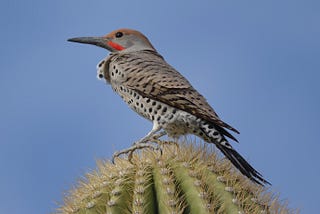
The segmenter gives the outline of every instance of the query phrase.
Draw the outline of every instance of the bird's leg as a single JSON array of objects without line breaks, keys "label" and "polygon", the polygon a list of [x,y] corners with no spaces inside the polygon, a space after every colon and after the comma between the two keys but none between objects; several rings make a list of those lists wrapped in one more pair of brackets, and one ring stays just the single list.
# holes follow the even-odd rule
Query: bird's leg
[{"label": "bird's leg", "polygon": [[162,132],[157,135],[155,135],[157,132],[161,130],[161,127],[157,125],[159,124],[154,124],[152,129],[146,136],[139,140],[135,142],[132,146],[128,148],[114,153],[113,156],[112,160],[113,164],[114,162],[115,157],[119,157],[120,155],[129,153],[128,158],[131,163],[132,154],[135,150],[140,149],[147,148],[151,148],[154,150],[160,149],[156,146],[148,143],[148,141],[154,138],[158,139],[160,137],[164,135],[163,132]]},{"label": "bird's leg", "polygon": [[132,145],[132,146],[126,149],[124,149],[120,151],[114,153],[112,159],[112,163],[114,163],[115,158],[118,157],[123,154],[128,154],[128,160],[132,163],[131,161],[133,153],[136,150],[146,148],[150,148],[154,150],[160,149],[158,147],[152,144],[150,144],[146,142],[142,142],[142,143]]},{"label": "bird's leg", "polygon": [[166,131],[161,131],[160,133],[153,135],[151,139],[149,140],[152,142],[159,144],[161,143],[161,139],[160,141],[159,138],[167,134]]},{"label": "bird's leg", "polygon": [[128,154],[129,152],[128,159],[131,162],[132,155],[135,150],[146,148],[150,148],[154,150],[160,149],[159,148],[159,147],[154,145],[147,142],[138,142],[140,143],[135,144],[137,143],[134,144],[130,147],[126,149],[124,149],[114,153],[112,159],[112,163],[114,163],[115,158],[118,157],[123,154]]},{"label": "bird's leg", "polygon": [[[160,134],[162,134],[162,132],[157,135],[156,134],[157,132],[161,130],[161,128],[158,124],[154,124],[152,129],[146,136],[135,142],[134,143],[133,145],[145,144],[146,143],[150,140],[155,138],[156,139],[157,139],[162,136],[164,136]],[[158,136],[159,135],[161,136]]]},{"label": "bird's leg", "polygon": [[168,145],[172,145],[172,144],[176,146],[178,150],[179,146],[179,144],[175,141],[163,141],[159,139],[161,137],[167,134],[167,132],[165,131],[161,131],[160,133],[153,135],[153,136],[149,141],[154,143],[158,145],[161,153],[162,155],[163,146],[167,144]]}]

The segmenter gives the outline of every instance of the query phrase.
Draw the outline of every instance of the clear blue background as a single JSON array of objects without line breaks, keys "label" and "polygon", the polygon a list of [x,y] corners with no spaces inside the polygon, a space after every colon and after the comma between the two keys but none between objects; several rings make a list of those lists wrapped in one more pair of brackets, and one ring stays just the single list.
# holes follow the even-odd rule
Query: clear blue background
[{"label": "clear blue background", "polygon": [[281,199],[288,199],[290,208],[301,208],[301,213],[319,213],[319,203],[320,159],[319,155],[320,63],[320,9],[318,1],[298,1],[294,0],[280,1],[203,1],[109,1],[101,0],[93,1],[65,0],[45,1],[1,0],[0,5],[0,55],[0,213],[49,213],[57,207],[56,203],[62,201],[63,194],[86,172],[95,167],[95,160],[102,158],[110,158],[114,151],[125,148],[151,130],[151,123],[133,113],[108,86],[96,79],[96,64],[109,53],[94,46],[67,43],[67,38],[78,36],[102,35],[121,27],[138,29],[148,36],[154,45],[167,61],[187,77],[190,81],[209,101],[224,121],[233,125],[241,131],[240,144],[234,146],[273,184],[272,190],[280,193]]}]

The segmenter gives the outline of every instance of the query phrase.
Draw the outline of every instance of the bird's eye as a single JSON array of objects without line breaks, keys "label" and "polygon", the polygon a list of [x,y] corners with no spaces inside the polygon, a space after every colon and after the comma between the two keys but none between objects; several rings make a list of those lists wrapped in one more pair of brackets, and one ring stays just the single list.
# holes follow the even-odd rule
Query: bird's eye
[{"label": "bird's eye", "polygon": [[123,36],[123,33],[122,32],[118,32],[115,34],[116,38],[119,38]]}]

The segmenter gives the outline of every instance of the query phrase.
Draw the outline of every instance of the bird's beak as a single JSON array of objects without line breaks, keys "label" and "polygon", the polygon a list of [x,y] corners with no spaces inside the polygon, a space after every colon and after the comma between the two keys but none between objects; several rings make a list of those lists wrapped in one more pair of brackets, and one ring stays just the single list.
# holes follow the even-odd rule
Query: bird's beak
[{"label": "bird's beak", "polygon": [[70,42],[76,42],[80,43],[89,44],[95,45],[106,49],[110,51],[113,51],[112,46],[111,48],[108,44],[109,39],[105,37],[79,37],[75,38],[71,38],[67,40]]}]

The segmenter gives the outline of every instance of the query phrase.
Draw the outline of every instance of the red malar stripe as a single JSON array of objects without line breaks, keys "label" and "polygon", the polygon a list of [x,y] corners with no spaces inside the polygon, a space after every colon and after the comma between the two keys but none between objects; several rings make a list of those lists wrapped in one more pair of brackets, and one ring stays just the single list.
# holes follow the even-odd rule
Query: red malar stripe
[{"label": "red malar stripe", "polygon": [[124,47],[118,44],[111,41],[108,41],[108,45],[115,49],[120,51],[126,49]]}]

